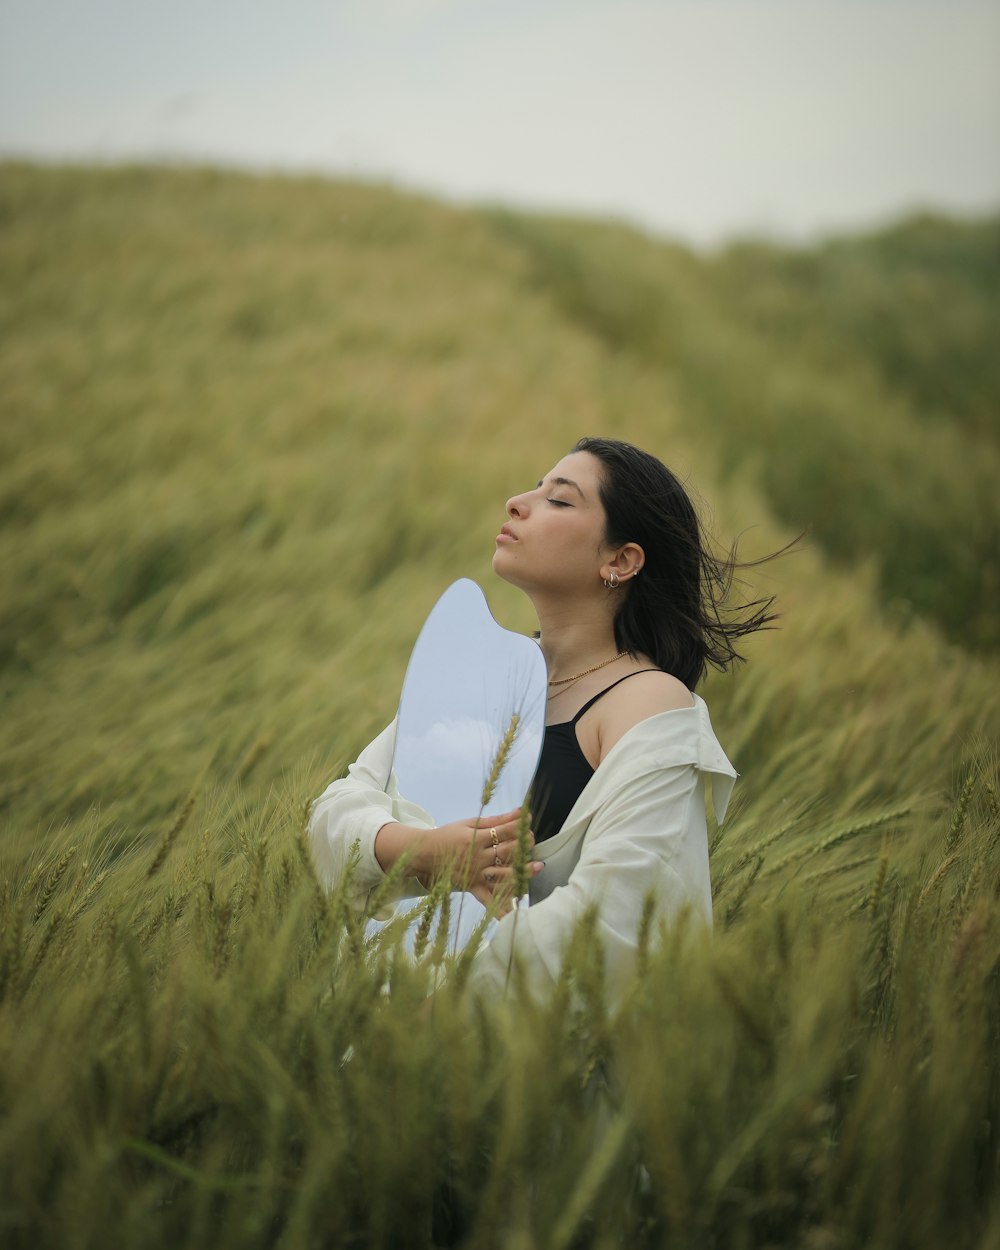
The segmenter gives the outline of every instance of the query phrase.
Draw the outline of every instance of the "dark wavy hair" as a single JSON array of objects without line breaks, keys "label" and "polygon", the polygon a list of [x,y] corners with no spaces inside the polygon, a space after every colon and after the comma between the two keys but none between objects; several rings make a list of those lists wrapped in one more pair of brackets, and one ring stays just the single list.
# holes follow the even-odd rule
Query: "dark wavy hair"
[{"label": "dark wavy hair", "polygon": [[613,439],[586,437],[579,440],[571,451],[590,453],[601,462],[599,494],[607,517],[605,539],[611,547],[634,541],[644,549],[645,563],[640,573],[615,593],[622,597],[614,623],[616,646],[634,656],[641,652],[693,690],[710,665],[724,671],[743,658],[734,645],[741,637],[768,626],[776,619],[773,597],[744,601],[736,607],[727,606],[736,571],[762,562],[739,563],[734,545],[723,559],[714,555],[703,538],[698,516],[680,480],[655,457],[628,443]]}]

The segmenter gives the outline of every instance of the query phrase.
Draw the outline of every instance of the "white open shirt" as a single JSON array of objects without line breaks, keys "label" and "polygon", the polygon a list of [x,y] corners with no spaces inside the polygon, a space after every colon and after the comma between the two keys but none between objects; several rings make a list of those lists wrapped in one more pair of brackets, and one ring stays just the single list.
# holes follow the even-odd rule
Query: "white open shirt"
[{"label": "white open shirt", "polygon": [[[654,921],[675,919],[683,910],[711,925],[712,913],[704,782],[711,780],[716,818],[722,824],[737,774],[716,738],[704,699],[695,694],[693,706],[660,713],[638,723],[615,744],[580,794],[559,833],[537,845],[532,856],[546,865],[530,882],[531,906],[505,915],[475,957],[471,981],[481,988],[503,993],[512,959],[519,960],[528,985],[538,993],[552,988],[559,974],[563,949],[583,911],[596,904],[609,988],[622,984],[634,966],[640,918],[647,895],[654,898]],[[377,832],[388,821],[431,828],[427,813],[401,797],[390,773],[395,738],[395,720],[361,753],[344,778],[333,782],[313,804],[308,832],[320,881],[331,888],[344,873],[355,845],[360,858],[354,876],[359,907],[385,876],[373,852]],[[400,895],[422,894],[420,883],[410,879],[400,882]]]}]

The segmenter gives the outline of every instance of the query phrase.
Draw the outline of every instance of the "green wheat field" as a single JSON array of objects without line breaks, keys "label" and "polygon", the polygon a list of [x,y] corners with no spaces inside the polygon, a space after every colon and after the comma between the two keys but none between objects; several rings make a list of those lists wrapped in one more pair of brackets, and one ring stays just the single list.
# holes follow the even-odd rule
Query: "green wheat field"
[{"label": "green wheat field", "polygon": [[[454,208],[385,187],[174,168],[44,168],[6,163],[0,179],[0,1245],[36,1248],[404,1247],[962,1250],[1000,1245],[1000,218],[961,223],[927,215],[804,249],[754,242],[703,254],[614,223]],[[750,573],[749,591],[777,595],[781,627],[748,640],[746,666],[703,686],[720,739],[741,775],[728,821],[711,835],[716,927],[711,941],[651,935],[634,981],[609,1000],[592,925],[583,924],[551,1001],[472,999],[460,965],[442,973],[440,949],[414,967],[364,943],[363,919],[316,885],[304,836],[306,805],[392,717],[410,649],[427,611],[455,577],[475,577],[504,625],[530,631],[529,605],[488,567],[506,497],[531,485],[583,434],[621,436],[657,454],[691,483],[716,541],[756,558],[806,532],[795,551]]]}]

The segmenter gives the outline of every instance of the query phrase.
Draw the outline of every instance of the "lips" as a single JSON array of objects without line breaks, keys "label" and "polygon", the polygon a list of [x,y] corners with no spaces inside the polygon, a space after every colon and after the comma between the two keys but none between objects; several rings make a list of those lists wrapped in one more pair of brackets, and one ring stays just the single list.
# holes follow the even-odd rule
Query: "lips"
[{"label": "lips", "polygon": [[517,537],[513,532],[508,525],[504,525],[497,536],[496,542],[498,542],[504,539],[511,541],[517,541]]}]

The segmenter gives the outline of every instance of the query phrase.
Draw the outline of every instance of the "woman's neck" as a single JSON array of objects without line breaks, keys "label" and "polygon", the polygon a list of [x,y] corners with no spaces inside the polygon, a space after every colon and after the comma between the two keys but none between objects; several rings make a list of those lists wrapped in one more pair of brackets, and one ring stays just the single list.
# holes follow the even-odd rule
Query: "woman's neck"
[{"label": "woman's neck", "polygon": [[564,605],[560,607],[547,607],[538,611],[540,642],[551,680],[569,677],[582,670],[611,658],[618,650],[615,642],[613,620],[610,613],[602,610],[586,612],[580,610],[580,605]]}]

